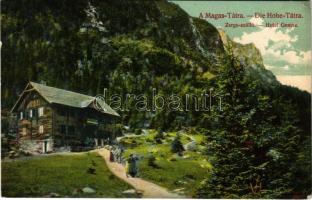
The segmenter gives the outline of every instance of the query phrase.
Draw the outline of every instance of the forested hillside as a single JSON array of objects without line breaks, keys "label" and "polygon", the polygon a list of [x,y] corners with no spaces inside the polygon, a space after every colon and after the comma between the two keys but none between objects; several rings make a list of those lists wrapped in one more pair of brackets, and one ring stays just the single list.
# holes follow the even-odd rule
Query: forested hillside
[{"label": "forested hillside", "polygon": [[96,0],[85,1],[19,0],[3,0],[2,5],[2,109],[11,108],[28,81],[44,82],[48,85],[91,95],[101,94],[106,87],[110,93],[123,94],[129,93],[150,95],[155,87],[158,94],[169,95],[201,94],[213,87],[214,92],[222,95],[222,113],[217,109],[206,111],[183,111],[161,110],[154,112],[142,112],[132,108],[128,111],[118,111],[122,117],[122,123],[133,129],[146,127],[164,131],[171,130],[179,130],[183,127],[192,127],[198,132],[207,136],[206,147],[206,154],[213,167],[211,174],[198,189],[197,198],[271,198],[304,197],[311,193],[311,154],[310,121],[311,117],[310,94],[278,83],[273,74],[264,67],[260,53],[253,45],[242,45],[231,41],[225,34],[203,20],[191,17],[176,5],[165,1],[124,1],[118,0],[109,2]]}]

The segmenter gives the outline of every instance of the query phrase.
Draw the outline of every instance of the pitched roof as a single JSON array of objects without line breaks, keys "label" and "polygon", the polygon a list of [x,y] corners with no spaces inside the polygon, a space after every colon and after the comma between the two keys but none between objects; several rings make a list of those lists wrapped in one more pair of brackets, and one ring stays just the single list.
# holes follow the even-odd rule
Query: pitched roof
[{"label": "pitched roof", "polygon": [[[81,108],[89,107],[96,99],[96,106],[98,110],[104,113],[116,116],[120,115],[114,110],[107,104],[106,104],[104,100],[94,97],[66,90],[48,86],[41,84],[40,84],[33,82],[29,82],[29,85],[31,85],[33,89],[37,91],[46,101],[50,103],[54,103],[68,106],[72,107]],[[12,110],[12,112],[20,100],[21,98],[16,102],[16,103]],[[24,91],[21,96],[22,97],[27,88]]]}]

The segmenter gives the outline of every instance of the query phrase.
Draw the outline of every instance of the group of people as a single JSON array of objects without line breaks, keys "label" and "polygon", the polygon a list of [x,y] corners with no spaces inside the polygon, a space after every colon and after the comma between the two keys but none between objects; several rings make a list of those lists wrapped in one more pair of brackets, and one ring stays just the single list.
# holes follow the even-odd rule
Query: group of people
[{"label": "group of people", "polygon": [[122,163],[123,159],[122,155],[124,151],[123,147],[119,146],[112,146],[110,150],[110,160],[111,162],[115,162]]},{"label": "group of people", "polygon": [[110,162],[117,162],[123,164],[124,164],[124,160],[125,161],[126,169],[126,175],[128,178],[130,174],[131,177],[135,177],[137,175],[138,171],[137,164],[138,158],[136,155],[132,154],[130,154],[129,158],[125,160],[124,157],[123,156],[124,148],[121,146],[111,146],[110,151]]}]

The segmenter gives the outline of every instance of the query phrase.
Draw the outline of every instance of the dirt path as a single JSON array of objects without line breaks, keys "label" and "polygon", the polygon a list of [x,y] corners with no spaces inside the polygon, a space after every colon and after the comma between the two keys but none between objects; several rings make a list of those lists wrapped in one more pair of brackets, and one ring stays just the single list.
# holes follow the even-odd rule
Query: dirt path
[{"label": "dirt path", "polygon": [[108,167],[112,173],[123,180],[131,185],[137,190],[143,191],[143,198],[186,198],[184,197],[174,193],[168,192],[167,189],[150,182],[144,180],[140,178],[130,178],[126,177],[125,170],[124,166],[118,163],[109,161],[109,150],[103,148],[101,149],[96,150],[104,159]]}]

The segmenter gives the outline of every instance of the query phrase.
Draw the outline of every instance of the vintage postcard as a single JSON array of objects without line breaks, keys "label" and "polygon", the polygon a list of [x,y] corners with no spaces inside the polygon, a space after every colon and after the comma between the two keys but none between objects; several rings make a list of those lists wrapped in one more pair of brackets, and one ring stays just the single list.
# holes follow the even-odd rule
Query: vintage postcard
[{"label": "vintage postcard", "polygon": [[1,198],[139,198],[194,199],[299,199],[312,198],[311,160],[311,1],[240,1],[116,0],[112,1],[92,0],[1,0]]}]

